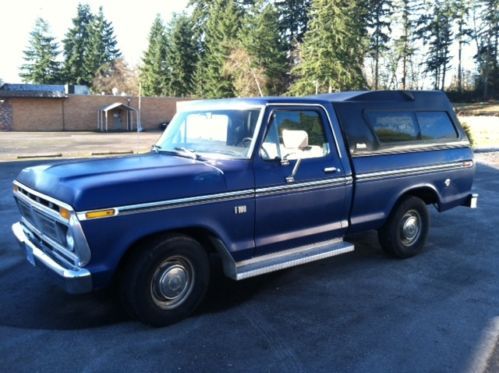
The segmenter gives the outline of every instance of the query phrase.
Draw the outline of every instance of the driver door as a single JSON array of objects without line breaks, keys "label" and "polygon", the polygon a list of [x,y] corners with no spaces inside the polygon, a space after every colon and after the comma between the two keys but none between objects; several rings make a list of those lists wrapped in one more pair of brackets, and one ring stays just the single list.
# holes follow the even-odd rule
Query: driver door
[{"label": "driver door", "polygon": [[256,196],[255,238],[256,256],[335,238],[343,235],[348,225],[348,206],[346,202],[346,193],[347,183],[327,117],[321,107],[310,106],[296,107],[277,106],[268,108],[267,124],[263,140],[254,160]]}]

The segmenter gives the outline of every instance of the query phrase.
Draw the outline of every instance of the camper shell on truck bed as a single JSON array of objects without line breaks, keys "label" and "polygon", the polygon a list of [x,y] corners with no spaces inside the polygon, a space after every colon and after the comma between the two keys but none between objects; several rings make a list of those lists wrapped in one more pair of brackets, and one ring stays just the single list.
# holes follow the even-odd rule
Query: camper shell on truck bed
[{"label": "camper shell on truck bed", "polygon": [[207,291],[211,270],[209,255],[216,254],[221,259],[224,274],[235,281],[354,251],[354,245],[344,239],[348,233],[377,229],[381,247],[390,255],[406,258],[423,251],[430,224],[428,205],[434,205],[440,211],[459,206],[476,207],[478,196],[472,193],[474,166],[472,149],[446,97],[442,92],[379,91],[375,92],[350,92],[308,97],[279,97],[196,101],[184,103],[150,153],[131,156],[39,165],[24,169],[14,181],[13,192],[21,214],[20,221],[13,225],[13,231],[31,263],[49,270],[69,293],[84,293],[117,283],[125,308],[145,322],[155,325],[164,325],[177,321],[193,312]]},{"label": "camper shell on truck bed", "polygon": [[[402,196],[409,191],[419,190],[423,199],[432,202],[440,212],[463,204],[469,197],[474,167],[463,168],[463,164],[473,164],[473,156],[469,141],[446,95],[440,91],[366,91],[364,92],[345,92],[313,96],[314,98],[331,102],[342,132],[344,142],[350,154],[350,162],[354,180],[352,206],[350,221],[350,232],[359,232],[368,229],[379,229]],[[441,176],[444,171],[459,171],[451,178],[442,180]],[[445,186],[446,181],[453,185]],[[380,190],[380,183],[385,184]]]},{"label": "camper shell on truck bed", "polygon": [[368,91],[364,92],[345,92],[314,96],[317,99],[330,101],[333,105],[346,142],[352,157],[434,149],[444,149],[469,146],[469,142],[446,95],[440,91]]}]

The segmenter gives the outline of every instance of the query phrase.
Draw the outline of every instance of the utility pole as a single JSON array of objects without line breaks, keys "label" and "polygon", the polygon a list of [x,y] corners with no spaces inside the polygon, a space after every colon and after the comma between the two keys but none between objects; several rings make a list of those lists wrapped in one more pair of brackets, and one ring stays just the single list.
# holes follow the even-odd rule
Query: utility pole
[{"label": "utility pole", "polygon": [[141,114],[142,98],[141,100],[142,94],[142,86],[140,80],[139,83],[139,89],[138,104],[137,123],[137,132],[143,132],[144,129],[143,129],[141,121]]}]

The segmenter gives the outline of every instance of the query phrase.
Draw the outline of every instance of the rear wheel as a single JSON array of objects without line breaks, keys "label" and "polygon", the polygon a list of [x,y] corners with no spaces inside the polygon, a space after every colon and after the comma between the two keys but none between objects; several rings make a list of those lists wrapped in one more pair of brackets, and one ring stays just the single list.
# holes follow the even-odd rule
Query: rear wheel
[{"label": "rear wheel", "polygon": [[144,243],[129,259],[125,267],[121,285],[123,302],[129,310],[143,322],[156,326],[164,326],[178,321],[190,315],[196,308],[202,300],[208,287],[209,279],[209,263],[207,254],[198,241],[184,235],[169,235],[157,240]]},{"label": "rear wheel", "polygon": [[421,252],[425,245],[429,229],[430,220],[426,205],[420,198],[411,196],[402,200],[392,212],[384,225],[379,231],[379,238],[382,248],[390,255],[401,258],[406,258],[416,255]]}]

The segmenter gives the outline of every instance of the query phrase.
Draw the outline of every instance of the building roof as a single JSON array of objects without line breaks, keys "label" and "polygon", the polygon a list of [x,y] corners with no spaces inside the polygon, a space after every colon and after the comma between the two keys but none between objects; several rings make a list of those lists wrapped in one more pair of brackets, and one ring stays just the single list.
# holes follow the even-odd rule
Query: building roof
[{"label": "building roof", "polygon": [[125,109],[129,111],[137,111],[137,109],[127,105],[120,102],[116,102],[116,103],[111,104],[103,107],[99,109],[99,111],[106,112],[120,107]]},{"label": "building roof", "polygon": [[0,86],[0,98],[10,98],[8,97],[16,98],[20,97],[31,98],[65,98],[69,96],[66,93],[66,89],[64,85],[47,85],[25,84],[7,84],[7,83]]}]

